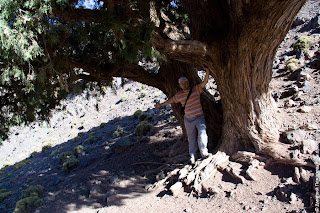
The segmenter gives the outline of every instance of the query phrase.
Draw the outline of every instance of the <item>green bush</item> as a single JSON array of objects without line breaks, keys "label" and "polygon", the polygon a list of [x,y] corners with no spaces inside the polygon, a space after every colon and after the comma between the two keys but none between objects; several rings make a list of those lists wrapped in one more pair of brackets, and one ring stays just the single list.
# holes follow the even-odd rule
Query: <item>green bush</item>
[{"label": "green bush", "polygon": [[78,146],[73,149],[75,150],[73,150],[75,155],[77,155],[84,151],[85,149],[85,147],[81,145],[78,145]]},{"label": "green bush", "polygon": [[101,123],[100,126],[100,128],[103,128],[104,127],[106,123]]},{"label": "green bush", "polygon": [[52,145],[46,145],[42,147],[42,152],[46,152],[48,150],[52,148]]},{"label": "green bush", "polygon": [[64,173],[68,173],[79,165],[80,161],[74,156],[70,158],[69,158],[63,163],[62,170]]},{"label": "green bush", "polygon": [[81,137],[79,135],[77,136],[73,139],[75,143],[76,142],[79,141]]},{"label": "green bush", "polygon": [[9,196],[11,195],[11,192],[6,192],[6,190],[5,189],[1,189],[0,192],[0,203]]},{"label": "green bush", "polygon": [[149,122],[145,121],[141,121],[137,126],[135,130],[136,135],[139,136],[143,136],[147,134],[150,130],[152,126]]},{"label": "green bush", "polygon": [[44,191],[44,187],[40,185],[34,185],[30,186],[26,189],[22,191],[22,198],[25,198],[35,196],[41,197],[42,196]]},{"label": "green bush", "polygon": [[30,156],[32,158],[38,153],[35,151],[31,153]]},{"label": "green bush", "polygon": [[45,203],[44,202],[40,197],[43,195],[44,191],[44,187],[43,187],[40,185],[32,185],[34,186],[30,186],[26,189],[22,191],[22,199],[17,202],[13,213],[33,213],[35,209],[43,205]]},{"label": "green bush", "polygon": [[140,110],[136,110],[133,115],[133,116],[136,120],[143,112],[143,111],[139,109]]},{"label": "green bush", "polygon": [[124,102],[127,100],[128,100],[128,96],[125,92],[121,97],[121,101]]},{"label": "green bush", "polygon": [[178,121],[176,117],[175,116],[171,116],[169,120],[171,123],[174,123]]},{"label": "green bush", "polygon": [[0,169],[0,175],[2,175],[6,172],[5,171],[8,167],[8,165],[4,166],[4,167]]},{"label": "green bush", "polygon": [[73,153],[74,152],[69,151],[68,152],[64,152],[59,155],[58,159],[59,163],[63,163],[68,159],[74,157],[75,157]]},{"label": "green bush", "polygon": [[15,163],[14,170],[18,170],[19,169],[31,162],[31,160],[30,160],[24,159],[26,160],[21,161],[16,164]]},{"label": "green bush", "polygon": [[139,98],[143,98],[147,95],[146,94],[145,92],[141,92]]},{"label": "green bush", "polygon": [[95,132],[91,132],[90,135],[89,140],[91,145],[92,144],[95,142]]},{"label": "green bush", "polygon": [[286,62],[286,69],[290,71],[294,71],[298,69],[299,61],[298,59],[294,58],[291,59]]},{"label": "green bush", "polygon": [[152,120],[152,116],[148,113],[142,112],[144,113],[140,114],[139,119],[141,121],[151,121]]},{"label": "green bush", "polygon": [[119,126],[118,126],[116,131],[113,133],[114,137],[119,137],[123,135],[124,133],[124,128]]},{"label": "green bush", "polygon": [[74,152],[68,151],[69,152],[64,152],[60,154],[58,159],[59,163],[62,163],[62,171],[65,173],[69,173],[70,171],[78,166],[80,162],[76,157],[74,154],[76,152],[81,151],[79,150],[84,149],[84,147],[80,145],[80,146],[75,147]]},{"label": "green bush", "polygon": [[295,52],[299,52],[301,50],[305,51],[305,50],[309,49],[309,48],[312,44],[314,41],[314,39],[310,36],[301,36],[293,45],[294,50]]},{"label": "green bush", "polygon": [[13,213],[33,213],[35,209],[43,205],[44,203],[44,201],[40,198],[37,196],[34,196],[30,197],[24,198],[20,200],[16,203],[16,206]]}]

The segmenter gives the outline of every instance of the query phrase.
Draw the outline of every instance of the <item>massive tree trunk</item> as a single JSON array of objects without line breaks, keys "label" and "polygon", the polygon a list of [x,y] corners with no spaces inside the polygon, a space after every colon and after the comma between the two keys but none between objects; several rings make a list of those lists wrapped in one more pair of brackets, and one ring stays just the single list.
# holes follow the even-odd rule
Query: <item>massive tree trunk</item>
[{"label": "massive tree trunk", "polygon": [[[272,76],[272,71],[273,59],[277,49],[283,38],[290,27],[295,15],[303,5],[304,1],[267,1],[263,8],[255,3],[251,3],[250,8],[250,13],[247,13],[242,10],[236,10],[239,8],[246,9],[245,5],[240,4],[234,8],[232,19],[232,23],[239,23],[232,26],[232,34],[227,36],[228,42],[225,47],[220,53],[225,57],[224,62],[213,65],[217,70],[213,74],[217,82],[221,96],[223,111],[224,112],[221,150],[226,151],[229,155],[239,150],[250,150],[254,148],[256,152],[271,155],[276,158],[281,158],[282,153],[275,154],[275,152],[281,152],[281,150],[276,150],[275,145],[279,140],[279,125],[281,120],[276,108],[269,86]],[[244,20],[239,22],[238,16],[244,16]],[[216,57],[214,53],[211,56]],[[238,22],[234,19],[237,18]]]},{"label": "massive tree trunk", "polygon": [[232,154],[239,150],[249,150],[269,155],[275,158],[283,158],[278,141],[280,119],[273,99],[269,87],[272,76],[273,59],[277,49],[288,31],[295,16],[306,1],[294,0],[236,1],[199,1],[183,0],[185,8],[190,16],[191,24],[190,30],[193,41],[172,41],[168,42],[164,40],[156,44],[159,49],[179,61],[191,62],[200,67],[206,66],[210,68],[212,77],[216,80],[221,97],[223,116],[223,123],[220,144],[220,150]]}]

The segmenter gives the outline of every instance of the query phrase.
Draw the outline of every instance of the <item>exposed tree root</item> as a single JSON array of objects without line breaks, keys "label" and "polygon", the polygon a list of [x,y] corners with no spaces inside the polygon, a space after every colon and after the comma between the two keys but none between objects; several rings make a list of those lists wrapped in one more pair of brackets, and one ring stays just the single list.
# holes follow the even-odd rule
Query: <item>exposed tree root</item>
[{"label": "exposed tree root", "polygon": [[290,145],[279,143],[272,143],[263,149],[261,152],[263,154],[271,157],[273,163],[290,165],[295,166],[304,166],[308,167],[315,168],[315,165],[312,163],[307,161],[307,158],[304,156],[299,152],[296,153],[298,154],[293,154],[296,152],[292,151],[290,153]]},{"label": "exposed tree root", "polygon": [[[285,145],[270,146],[263,150],[263,155],[245,151],[239,151],[235,153],[230,157],[224,152],[219,151],[215,154],[205,159],[198,160],[194,165],[185,165],[180,168],[176,167],[165,175],[166,176],[151,186],[148,190],[154,190],[160,187],[163,189],[169,187],[173,195],[176,194],[184,189],[188,189],[196,195],[198,196],[204,193],[211,194],[213,186],[208,187],[203,183],[210,178],[215,178],[218,172],[226,172],[233,178],[235,182],[242,183],[248,180],[256,180],[254,174],[256,170],[262,168],[270,163],[277,163],[298,166],[306,166],[314,168],[314,164],[308,162],[304,159],[297,158],[302,154],[294,154],[284,151],[284,147],[289,150]],[[172,158],[168,158],[165,165],[168,166],[158,168],[157,171],[167,170],[170,164],[174,163],[178,165],[177,163],[186,162],[188,158],[188,154],[182,154]],[[245,171],[243,171],[242,164],[246,164],[247,166]],[[278,150],[279,148],[283,149]]]},{"label": "exposed tree root", "polygon": [[170,185],[174,185],[179,182],[184,183],[180,186],[188,187],[192,188],[197,194],[200,194],[203,188],[202,185],[207,179],[215,175],[219,170],[221,171],[226,169],[232,174],[236,174],[233,169],[230,165],[229,156],[222,152],[217,152],[216,154],[207,158],[202,160],[198,160],[194,166],[189,165],[185,165],[182,169],[175,169],[167,174],[165,178],[155,183],[149,190],[154,190],[165,184],[173,183],[168,180],[174,176],[174,183]]}]

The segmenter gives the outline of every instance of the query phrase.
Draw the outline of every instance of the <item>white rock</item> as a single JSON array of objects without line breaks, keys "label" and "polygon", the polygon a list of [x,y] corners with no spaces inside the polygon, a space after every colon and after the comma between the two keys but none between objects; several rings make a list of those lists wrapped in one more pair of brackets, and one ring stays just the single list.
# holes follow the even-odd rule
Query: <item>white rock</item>
[{"label": "white rock", "polygon": [[285,134],[288,141],[288,142],[292,144],[301,142],[305,139],[306,135],[306,132],[302,130],[298,129],[299,130],[295,130],[287,131]]},{"label": "white rock", "polygon": [[297,201],[297,197],[296,194],[292,193],[291,192],[290,199],[290,203],[293,204]]},{"label": "white rock", "polygon": [[319,148],[319,142],[312,140],[308,139],[310,140],[303,140],[302,142],[303,148],[303,152],[306,154],[311,154]]},{"label": "white rock", "polygon": [[298,111],[299,112],[303,113],[307,113],[311,111],[313,109],[309,106],[303,106],[299,108]]},{"label": "white rock", "polygon": [[170,190],[175,198],[177,196],[182,192],[183,192],[183,184],[180,182],[176,182],[175,184],[170,187]]}]

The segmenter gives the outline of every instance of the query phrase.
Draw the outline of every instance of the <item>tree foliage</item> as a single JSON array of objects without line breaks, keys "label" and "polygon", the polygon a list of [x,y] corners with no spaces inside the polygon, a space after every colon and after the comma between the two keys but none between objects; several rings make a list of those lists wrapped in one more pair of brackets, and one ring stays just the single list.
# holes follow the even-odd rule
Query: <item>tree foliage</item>
[{"label": "tree foliage", "polygon": [[[154,29],[154,24],[148,19],[147,13],[143,17],[143,12],[147,7],[139,9],[137,1],[124,1],[118,4],[109,5],[100,3],[100,7],[89,9],[82,6],[81,2],[64,0],[30,0],[26,1],[0,0],[0,36],[1,40],[0,53],[0,90],[1,102],[0,131],[1,139],[6,139],[10,126],[26,124],[38,119],[43,120],[47,119],[51,109],[70,93],[74,92],[74,86],[79,80],[87,77],[89,81],[98,81],[105,80],[109,78],[102,78],[100,73],[96,70],[98,66],[110,69],[114,66],[122,66],[126,64],[138,63],[141,59],[147,60],[159,56],[158,52],[150,45],[149,41]],[[145,3],[139,2],[139,6],[143,7]],[[91,76],[88,72],[92,72]]]}]

